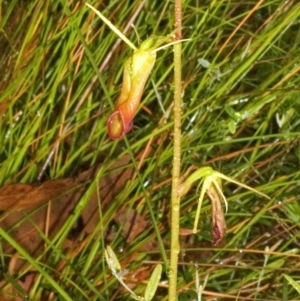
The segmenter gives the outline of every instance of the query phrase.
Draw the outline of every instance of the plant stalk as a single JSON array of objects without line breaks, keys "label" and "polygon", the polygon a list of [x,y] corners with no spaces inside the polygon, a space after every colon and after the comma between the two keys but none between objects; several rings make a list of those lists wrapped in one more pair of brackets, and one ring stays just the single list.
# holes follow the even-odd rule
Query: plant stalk
[{"label": "plant stalk", "polygon": [[[169,301],[177,301],[177,282],[178,260],[178,256],[180,251],[179,236],[180,199],[179,191],[180,179],[181,155],[181,97],[182,93],[181,89],[181,43],[179,43],[174,45],[174,138],[173,157],[172,180],[171,207],[171,244],[170,259],[169,282]],[[181,4],[181,0],[175,0],[175,30],[176,40],[181,40],[182,36],[181,27],[182,27]]]}]

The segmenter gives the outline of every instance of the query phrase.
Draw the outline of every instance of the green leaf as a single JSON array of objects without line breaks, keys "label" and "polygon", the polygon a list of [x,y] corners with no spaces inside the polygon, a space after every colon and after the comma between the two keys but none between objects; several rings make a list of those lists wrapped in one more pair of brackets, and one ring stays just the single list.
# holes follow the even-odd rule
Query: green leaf
[{"label": "green leaf", "polygon": [[234,120],[230,120],[227,125],[229,130],[231,134],[234,134],[236,131],[236,122]]},{"label": "green leaf", "polygon": [[284,276],[292,286],[296,289],[299,294],[300,294],[300,285],[289,276],[285,274],[283,274]]},{"label": "green leaf", "polygon": [[107,246],[105,250],[105,257],[108,265],[110,269],[114,272],[119,271],[121,270],[121,266],[118,260],[116,255],[110,246]]},{"label": "green leaf", "polygon": [[151,301],[154,296],[158,286],[159,281],[160,281],[162,269],[162,265],[160,264],[156,266],[152,273],[149,281],[146,288],[145,295],[145,301]]},{"label": "green leaf", "polygon": [[269,265],[268,263],[268,268],[279,268],[283,266],[285,262],[285,260],[283,259],[279,259],[275,261],[270,263]]}]

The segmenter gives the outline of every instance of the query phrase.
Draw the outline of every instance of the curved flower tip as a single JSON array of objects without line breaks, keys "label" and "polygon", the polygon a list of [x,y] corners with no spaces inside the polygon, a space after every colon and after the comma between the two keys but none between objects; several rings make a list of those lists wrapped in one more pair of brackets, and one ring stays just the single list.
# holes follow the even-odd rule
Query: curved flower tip
[{"label": "curved flower tip", "polygon": [[122,115],[120,111],[118,110],[117,110],[113,112],[109,117],[106,124],[108,133],[111,139],[116,140],[123,138],[124,135],[130,130],[132,126],[132,122],[129,123],[125,123]]},{"label": "curved flower tip", "polygon": [[108,119],[107,126],[108,133],[111,138],[116,140],[122,138],[132,127],[132,121],[138,109],[145,85],[151,71],[154,65],[156,57],[156,54],[150,51],[137,49],[134,53],[133,56],[126,60],[123,75],[123,83],[120,96],[119,97],[114,111]]}]

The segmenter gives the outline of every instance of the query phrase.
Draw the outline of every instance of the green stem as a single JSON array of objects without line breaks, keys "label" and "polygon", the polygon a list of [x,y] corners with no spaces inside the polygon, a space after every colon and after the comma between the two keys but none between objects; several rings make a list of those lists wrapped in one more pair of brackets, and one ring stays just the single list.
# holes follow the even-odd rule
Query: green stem
[{"label": "green stem", "polygon": [[[179,191],[180,179],[181,153],[181,94],[182,96],[181,87],[181,43],[179,43],[174,45],[174,138],[173,159],[172,182],[171,209],[171,249],[170,260],[169,283],[169,301],[177,301],[177,281],[178,259],[178,255],[180,251],[179,236],[180,199]],[[181,11],[181,0],[175,0],[175,22],[176,40],[181,40],[181,26],[182,22]]]}]

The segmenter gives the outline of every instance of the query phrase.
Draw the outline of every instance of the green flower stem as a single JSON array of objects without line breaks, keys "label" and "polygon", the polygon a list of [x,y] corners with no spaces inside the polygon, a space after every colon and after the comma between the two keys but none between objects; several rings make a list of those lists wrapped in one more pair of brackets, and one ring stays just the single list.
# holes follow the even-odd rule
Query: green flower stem
[{"label": "green flower stem", "polygon": [[[169,283],[169,301],[177,301],[177,279],[178,255],[180,251],[179,238],[179,227],[180,205],[180,196],[179,192],[180,184],[181,149],[181,72],[181,43],[179,43],[174,45],[174,138],[173,159],[172,182],[171,207],[171,247],[170,260]],[[175,0],[175,22],[176,40],[181,40],[181,26],[182,22],[181,13],[181,0]]]}]

